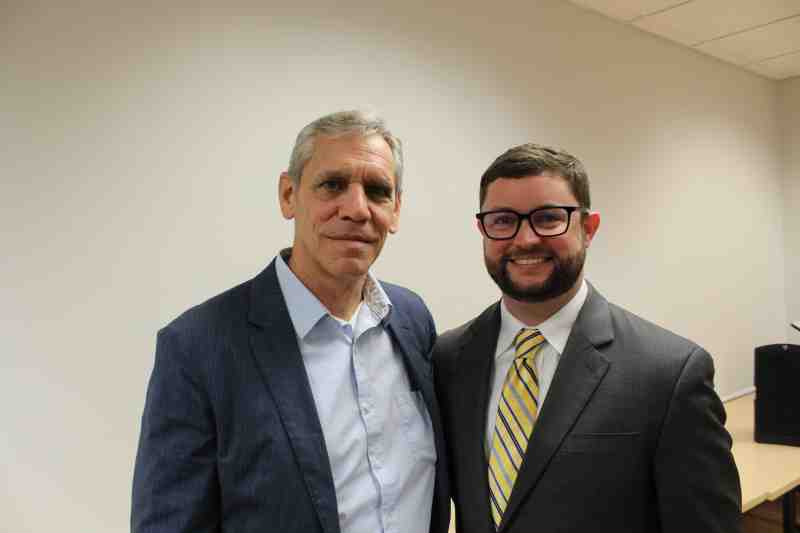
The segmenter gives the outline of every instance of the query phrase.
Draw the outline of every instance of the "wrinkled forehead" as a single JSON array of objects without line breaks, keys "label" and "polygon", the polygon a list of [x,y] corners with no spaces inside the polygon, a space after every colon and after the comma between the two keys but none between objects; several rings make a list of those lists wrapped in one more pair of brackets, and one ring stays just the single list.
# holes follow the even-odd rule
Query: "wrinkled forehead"
[{"label": "wrinkled forehead", "polygon": [[304,170],[303,174],[323,175],[336,174],[340,177],[376,177],[395,182],[395,161],[390,147],[383,137],[379,134],[360,135],[358,132],[333,136],[320,136],[315,139],[312,155]]}]

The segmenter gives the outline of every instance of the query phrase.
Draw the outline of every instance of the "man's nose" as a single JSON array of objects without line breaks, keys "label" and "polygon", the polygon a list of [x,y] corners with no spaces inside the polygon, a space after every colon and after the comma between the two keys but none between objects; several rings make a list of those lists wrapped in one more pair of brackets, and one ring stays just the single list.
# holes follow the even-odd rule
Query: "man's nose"
[{"label": "man's nose", "polygon": [[341,217],[355,221],[362,221],[367,220],[370,216],[369,204],[363,186],[358,183],[352,183],[341,197],[340,212]]},{"label": "man's nose", "polygon": [[520,227],[514,239],[515,243],[519,245],[523,245],[538,244],[542,239],[533,229],[529,216],[521,220]]}]

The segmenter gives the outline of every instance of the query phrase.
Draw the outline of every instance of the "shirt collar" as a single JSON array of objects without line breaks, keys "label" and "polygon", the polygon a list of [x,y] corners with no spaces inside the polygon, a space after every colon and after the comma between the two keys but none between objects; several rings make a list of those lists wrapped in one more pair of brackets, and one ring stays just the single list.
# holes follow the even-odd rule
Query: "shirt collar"
[{"label": "shirt collar", "polygon": [[[277,278],[287,306],[295,331],[299,338],[303,339],[324,316],[330,315],[329,311],[319,300],[297,277],[291,270],[286,262],[291,254],[291,249],[285,249],[275,259]],[[363,300],[375,318],[377,322],[384,320],[390,313],[392,304],[379,282],[368,272],[363,293]]]},{"label": "shirt collar", "polygon": [[[553,315],[536,327],[541,333],[545,339],[556,351],[559,356],[563,352],[572,328],[583,305],[588,295],[588,289],[586,281],[582,280],[580,288],[570,301],[566,304]],[[520,329],[530,327],[513,316],[506,306],[505,301],[501,299],[501,326],[498,338],[498,347],[503,348],[497,351],[496,356],[500,356],[513,345],[513,341]]]}]

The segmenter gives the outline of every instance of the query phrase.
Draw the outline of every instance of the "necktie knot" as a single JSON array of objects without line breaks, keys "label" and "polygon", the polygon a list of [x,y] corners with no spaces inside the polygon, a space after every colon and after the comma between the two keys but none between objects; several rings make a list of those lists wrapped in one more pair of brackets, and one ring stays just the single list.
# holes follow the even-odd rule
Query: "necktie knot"
[{"label": "necktie knot", "polygon": [[515,355],[515,359],[523,358],[528,359],[532,358],[535,354],[535,349],[541,345],[545,340],[543,336],[539,330],[534,328],[522,328],[518,333],[514,339]]}]

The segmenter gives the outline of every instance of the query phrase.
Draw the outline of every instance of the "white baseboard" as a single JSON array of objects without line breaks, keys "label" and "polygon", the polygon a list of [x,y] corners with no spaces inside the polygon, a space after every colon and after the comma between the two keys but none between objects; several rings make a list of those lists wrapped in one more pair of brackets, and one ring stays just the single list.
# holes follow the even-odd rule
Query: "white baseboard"
[{"label": "white baseboard", "polygon": [[745,395],[750,394],[755,392],[755,386],[752,386],[745,388],[725,396],[720,399],[725,402],[738,398]]}]

